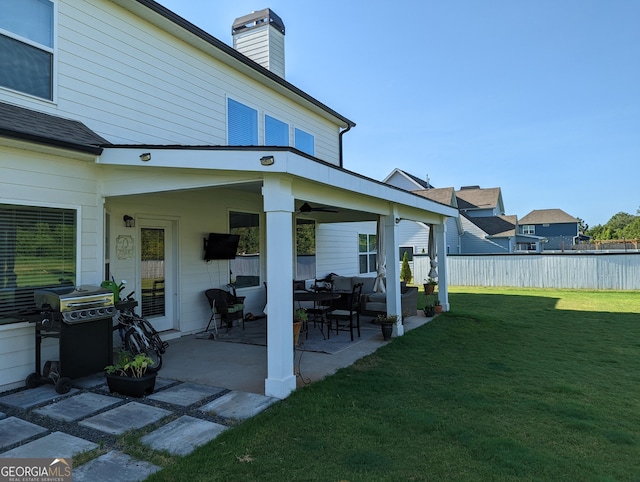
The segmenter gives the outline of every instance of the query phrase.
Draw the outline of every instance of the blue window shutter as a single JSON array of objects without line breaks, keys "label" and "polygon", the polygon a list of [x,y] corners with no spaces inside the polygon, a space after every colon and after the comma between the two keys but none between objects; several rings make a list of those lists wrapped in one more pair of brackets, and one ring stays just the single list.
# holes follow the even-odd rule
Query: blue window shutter
[{"label": "blue window shutter", "polygon": [[257,111],[241,103],[229,98],[228,101],[228,145],[258,145],[258,124]]},{"label": "blue window shutter", "polygon": [[272,146],[289,146],[289,127],[286,123],[265,114],[265,145]]},{"label": "blue window shutter", "polygon": [[314,136],[301,130],[297,128],[295,130],[295,148],[301,151],[310,155],[315,155],[314,146]]}]

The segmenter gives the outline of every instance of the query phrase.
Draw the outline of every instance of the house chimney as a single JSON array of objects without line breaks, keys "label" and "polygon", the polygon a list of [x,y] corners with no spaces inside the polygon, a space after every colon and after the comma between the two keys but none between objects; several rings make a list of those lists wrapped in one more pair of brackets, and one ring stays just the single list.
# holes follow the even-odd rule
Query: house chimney
[{"label": "house chimney", "polygon": [[285,77],[284,44],[285,27],[281,18],[270,9],[266,8],[236,19],[232,25],[233,48],[274,73],[283,78]]}]

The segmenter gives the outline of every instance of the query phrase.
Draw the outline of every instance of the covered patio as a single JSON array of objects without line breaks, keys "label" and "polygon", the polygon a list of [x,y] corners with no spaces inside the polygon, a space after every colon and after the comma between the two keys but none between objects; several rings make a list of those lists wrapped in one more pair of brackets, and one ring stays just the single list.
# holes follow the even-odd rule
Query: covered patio
[{"label": "covered patio", "polygon": [[[267,346],[204,340],[193,334],[172,341],[163,357],[164,361],[159,376],[167,378],[265,395],[265,379],[267,375]],[[359,359],[372,353],[389,342],[384,342],[378,325],[374,330],[364,330],[360,341],[336,353],[302,352],[295,350],[296,389],[331,375],[341,368],[351,365]],[[419,309],[418,316],[406,318],[404,322],[405,332],[417,328],[432,320],[423,316]],[[339,337],[348,338],[348,333],[340,333]]]},{"label": "covered patio", "polygon": [[[343,223],[373,223],[383,238],[387,280],[399,280],[386,286],[387,313],[401,317],[394,334],[401,337],[405,328],[402,318],[399,276],[398,225],[401,220],[417,221],[434,225],[438,252],[440,299],[444,309],[448,310],[445,231],[446,217],[457,216],[457,211],[450,207],[319,160],[289,147],[137,146],[108,146],[98,161],[103,168],[102,195],[113,222],[107,226],[111,238],[127,237],[134,246],[140,244],[134,231],[117,222],[125,215],[147,222],[149,226],[165,226],[173,235],[168,252],[174,257],[165,261],[171,268],[164,287],[169,308],[162,331],[165,338],[176,338],[201,332],[210,318],[203,295],[205,289],[223,287],[230,282],[229,263],[225,260],[204,265],[202,254],[202,238],[206,232],[228,232],[230,211],[254,212],[260,219],[260,285],[238,290],[249,306],[264,306],[264,282],[268,286],[267,299],[269,320],[265,367],[261,374],[266,395],[284,398],[296,388],[292,335],[293,303],[292,280],[296,279],[295,240],[296,218],[303,216],[319,225]],[[140,267],[114,254],[112,249],[110,269],[129,281],[139,300],[141,290]],[[333,267],[331,259],[324,259],[323,264],[328,272],[316,272],[318,278],[332,271],[340,271],[340,266]],[[325,206],[327,211],[301,212],[303,203]],[[331,249],[340,249],[340,240],[336,239]],[[216,364],[204,363],[204,370]],[[354,272],[340,274],[357,275],[357,265]]]}]

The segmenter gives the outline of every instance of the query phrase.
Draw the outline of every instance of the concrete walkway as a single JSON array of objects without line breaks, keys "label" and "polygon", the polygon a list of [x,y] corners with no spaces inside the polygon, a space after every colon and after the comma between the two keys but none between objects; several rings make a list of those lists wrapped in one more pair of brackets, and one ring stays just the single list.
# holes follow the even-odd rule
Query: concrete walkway
[{"label": "concrete walkway", "polygon": [[[117,449],[118,436],[130,430],[141,430],[140,442],[154,450],[165,450],[174,455],[183,456],[213,439],[228,427],[257,414],[280,400],[264,395],[264,381],[266,377],[266,347],[204,340],[192,335],[172,341],[164,357],[164,362],[152,394],[139,399],[110,394],[103,374],[72,381],[74,386],[69,393],[60,396],[49,384],[31,389],[20,389],[0,394],[0,458],[22,458],[26,457],[71,459],[78,454],[97,449],[99,455],[83,465],[73,468],[73,481],[119,480],[124,482],[143,480],[161,468],[148,462],[137,460]],[[298,387],[332,374],[385,344],[380,333],[373,330],[365,330],[362,338],[338,353],[297,352]],[[406,319],[405,329],[409,330],[428,322],[428,318],[419,316]]]}]

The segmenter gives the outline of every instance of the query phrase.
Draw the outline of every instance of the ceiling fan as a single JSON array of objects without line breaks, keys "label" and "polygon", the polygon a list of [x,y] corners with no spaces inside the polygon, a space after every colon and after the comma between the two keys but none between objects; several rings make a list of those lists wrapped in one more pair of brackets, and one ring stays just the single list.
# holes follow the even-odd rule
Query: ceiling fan
[{"label": "ceiling fan", "polygon": [[320,212],[337,213],[338,211],[336,210],[324,207],[313,207],[306,202],[299,207],[298,213],[307,214],[305,213],[316,212]]}]

